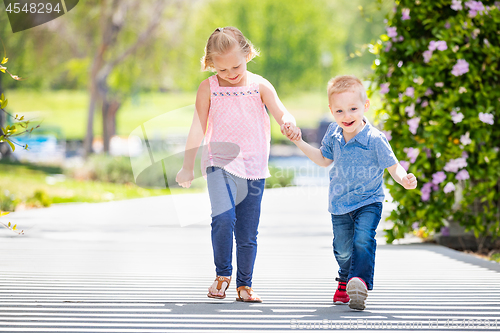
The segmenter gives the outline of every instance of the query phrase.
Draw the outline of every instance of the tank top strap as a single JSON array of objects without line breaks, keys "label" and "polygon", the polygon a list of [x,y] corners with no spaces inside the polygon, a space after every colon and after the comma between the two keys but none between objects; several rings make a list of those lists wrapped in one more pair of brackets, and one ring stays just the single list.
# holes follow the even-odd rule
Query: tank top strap
[{"label": "tank top strap", "polygon": [[248,86],[252,91],[256,91],[260,92],[260,88],[259,90],[260,85],[257,79],[259,76],[255,75],[257,74],[252,74],[252,78],[251,76],[250,81],[248,85]]},{"label": "tank top strap", "polygon": [[218,79],[216,74],[209,77],[210,88],[211,92],[216,92],[218,90],[219,86]]}]

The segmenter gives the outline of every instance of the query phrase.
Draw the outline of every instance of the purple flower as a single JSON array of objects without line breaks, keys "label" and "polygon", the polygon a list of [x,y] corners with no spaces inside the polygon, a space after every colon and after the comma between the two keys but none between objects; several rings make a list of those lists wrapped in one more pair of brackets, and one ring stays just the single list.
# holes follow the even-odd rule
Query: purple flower
[{"label": "purple flower", "polygon": [[407,156],[410,160],[410,163],[415,163],[416,160],[420,152],[421,151],[417,148],[410,147],[408,148],[404,148],[404,152],[406,152]]},{"label": "purple flower", "polygon": [[382,94],[386,94],[390,91],[389,90],[390,83],[384,83],[380,85],[380,93]]},{"label": "purple flower", "polygon": [[447,45],[446,41],[431,41],[429,44],[429,48],[427,48],[431,51],[437,50],[442,51],[447,50]]},{"label": "purple flower", "polygon": [[448,172],[452,172],[456,173],[459,169],[464,168],[468,165],[465,158],[461,157],[463,158],[452,159],[447,163],[443,169]]},{"label": "purple flower", "polygon": [[461,136],[460,141],[464,146],[467,145],[471,144],[472,142],[470,138],[470,134],[468,131],[466,134]]},{"label": "purple flower", "polygon": [[408,161],[405,161],[403,160],[399,162],[400,165],[407,171],[408,171],[410,164]]},{"label": "purple flower", "polygon": [[448,182],[445,186],[443,190],[445,193],[449,193],[453,191],[455,191],[455,187],[453,183],[452,182]]},{"label": "purple flower", "polygon": [[467,61],[463,59],[458,59],[456,64],[454,65],[452,70],[451,73],[455,76],[459,76],[469,72],[469,65]]},{"label": "purple flower", "polygon": [[469,9],[477,11],[484,11],[485,9],[485,8],[482,2],[478,1],[469,1],[464,4],[468,7],[469,7]]},{"label": "purple flower", "polygon": [[424,108],[428,106],[429,104],[430,103],[426,100],[421,103],[421,107]]},{"label": "purple flower", "polygon": [[435,43],[437,44],[437,50],[440,51],[444,51],[448,49],[448,47],[446,41],[439,41]]},{"label": "purple flower", "polygon": [[392,42],[388,41],[386,44],[386,49],[385,47],[384,52],[389,52],[392,47]]},{"label": "purple flower", "polygon": [[407,89],[406,87],[405,94],[405,95],[411,98],[414,98],[414,93],[415,89],[412,87],[408,87]]},{"label": "purple flower", "polygon": [[470,176],[467,170],[466,169],[462,169],[457,173],[455,178],[458,180],[463,180],[470,179]]},{"label": "purple flower", "polygon": [[437,87],[444,87],[444,82],[436,82],[435,85]]},{"label": "purple flower", "polygon": [[485,113],[480,112],[479,115],[479,119],[483,122],[492,125],[494,124],[494,116],[493,114]]},{"label": "purple flower", "polygon": [[407,123],[409,125],[409,129],[411,133],[415,135],[419,126],[420,119],[419,117],[415,117],[408,120]]},{"label": "purple flower", "polygon": [[432,155],[431,150],[427,148],[423,148],[423,150],[426,154],[426,156],[428,159],[432,157]]},{"label": "purple flower", "polygon": [[432,181],[433,184],[437,185],[441,183],[446,179],[446,175],[443,171],[439,171],[439,172],[433,174],[432,176],[433,180]]},{"label": "purple flower", "polygon": [[410,9],[408,8],[403,8],[402,11],[402,18],[400,19],[405,20],[409,20],[410,18]]},{"label": "purple flower", "polygon": [[424,63],[428,63],[430,60],[432,56],[433,52],[429,50],[425,51],[423,53],[424,60]]},{"label": "purple flower", "polygon": [[452,0],[451,10],[452,9],[456,11],[461,10],[463,9],[462,4],[460,0]]},{"label": "purple flower", "polygon": [[397,28],[395,27],[386,27],[387,32],[387,36],[391,38],[394,38],[398,36],[397,32]]},{"label": "purple flower", "polygon": [[428,201],[430,197],[430,195],[432,191],[432,183],[427,183],[423,185],[421,191],[421,197],[422,201]]},{"label": "purple flower", "polygon": [[428,88],[424,94],[425,96],[429,96],[433,95],[433,92],[431,88]]},{"label": "purple flower", "polygon": [[451,112],[452,120],[455,124],[459,123],[463,120],[464,116],[463,114],[459,112],[458,113],[455,111],[453,111]]},{"label": "purple flower", "polygon": [[440,233],[441,231],[441,236],[448,237],[446,236],[450,236],[450,232],[448,227],[445,226],[441,228]]},{"label": "purple flower", "polygon": [[407,113],[410,118],[414,116],[415,114],[415,105],[414,103],[409,106],[405,107],[405,112]]},{"label": "purple flower", "polygon": [[404,41],[404,37],[403,36],[399,36],[397,40],[399,42],[400,42]]},{"label": "purple flower", "polygon": [[447,29],[449,29],[451,26],[452,25],[448,22],[446,22],[445,27]]},{"label": "purple flower", "polygon": [[383,135],[384,134],[388,141],[391,141],[392,139],[392,131],[382,131]]},{"label": "purple flower", "polygon": [[414,222],[412,225],[412,229],[417,230],[415,229],[419,229],[419,223],[418,222]]}]

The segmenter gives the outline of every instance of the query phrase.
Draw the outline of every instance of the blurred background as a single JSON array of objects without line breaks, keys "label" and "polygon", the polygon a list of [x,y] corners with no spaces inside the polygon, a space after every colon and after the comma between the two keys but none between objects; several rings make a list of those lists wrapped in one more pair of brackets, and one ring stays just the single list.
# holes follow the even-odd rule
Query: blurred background
[{"label": "blurred background", "polygon": [[[7,113],[2,112],[2,128],[17,121],[11,116],[22,115],[30,121],[30,126],[41,125],[29,135],[18,136],[13,140],[18,144],[13,152],[7,143],[0,143],[0,210],[11,211],[68,202],[96,202],[202,190],[204,181],[200,177],[189,191],[174,188],[174,178],[182,163],[182,151],[193,114],[196,90],[200,82],[213,73],[200,71],[200,59],[203,55],[206,41],[216,27],[237,26],[262,54],[247,65],[249,70],[265,77],[273,84],[286,107],[295,117],[307,141],[317,144],[331,120],[326,95],[326,83],[333,75],[354,74],[365,80],[371,73],[375,56],[369,52],[368,44],[385,32],[384,16],[394,7],[394,1],[346,0],[266,0],[244,1],[210,0],[139,0],[103,1],[83,0],[67,14],[43,25],[13,34],[6,13],[0,15],[0,36],[4,45],[8,71],[24,79],[17,82],[7,75],[0,75],[0,90],[8,100]],[[313,166],[281,134],[273,119],[271,161],[273,177],[268,180],[268,187],[308,184],[327,184],[326,171]],[[134,168],[134,163],[153,151],[160,156],[156,161],[171,156],[163,166],[144,165]],[[134,140],[136,131],[147,134],[148,142]],[[379,103],[375,94],[371,104]],[[22,149],[28,143],[29,150]]]}]

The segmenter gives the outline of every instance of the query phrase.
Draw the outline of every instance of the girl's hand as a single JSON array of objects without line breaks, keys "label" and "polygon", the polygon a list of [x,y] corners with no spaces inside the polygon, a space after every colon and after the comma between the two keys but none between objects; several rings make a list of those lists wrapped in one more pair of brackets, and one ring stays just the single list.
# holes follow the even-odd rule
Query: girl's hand
[{"label": "girl's hand", "polygon": [[287,122],[281,125],[281,131],[283,135],[287,136],[288,139],[292,141],[297,141],[301,139],[301,132],[300,128],[299,128],[292,123]]},{"label": "girl's hand", "polygon": [[194,171],[190,171],[183,168],[178,172],[178,173],[176,177],[176,181],[181,187],[185,188],[189,188],[194,178]]},{"label": "girl's hand", "polygon": [[417,186],[417,180],[413,173],[409,173],[409,174],[402,178],[402,184],[405,189],[415,189]]}]

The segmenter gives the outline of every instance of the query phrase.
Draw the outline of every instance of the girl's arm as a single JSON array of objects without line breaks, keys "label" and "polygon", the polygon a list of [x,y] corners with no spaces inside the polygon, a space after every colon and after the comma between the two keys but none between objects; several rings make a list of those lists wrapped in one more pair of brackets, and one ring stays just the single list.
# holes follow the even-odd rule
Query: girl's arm
[{"label": "girl's arm", "polygon": [[180,186],[187,188],[190,187],[191,183],[194,178],[194,169],[196,154],[205,134],[207,125],[210,102],[210,87],[208,79],[200,84],[196,97],[195,110],[191,127],[188,136],[186,144],[183,166],[176,176],[176,180]]},{"label": "girl's arm", "polygon": [[326,167],[330,165],[330,164],[334,161],[323,156],[320,149],[314,147],[310,145],[301,139],[299,140],[293,141],[300,150],[312,161],[316,164],[322,167]]},{"label": "girl's arm", "polygon": [[407,174],[406,170],[398,163],[397,163],[392,166],[388,168],[387,169],[395,181],[400,184],[406,189],[415,189],[417,185],[417,180],[415,176],[411,173]]},{"label": "girl's arm", "polygon": [[[286,135],[285,123],[296,125],[295,119],[287,110],[279,98],[275,89],[271,83],[265,79],[261,77],[260,82],[260,91],[263,102],[280,127],[282,134]],[[296,140],[300,139],[300,132],[296,127],[294,132],[289,139],[292,140]]]}]

